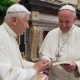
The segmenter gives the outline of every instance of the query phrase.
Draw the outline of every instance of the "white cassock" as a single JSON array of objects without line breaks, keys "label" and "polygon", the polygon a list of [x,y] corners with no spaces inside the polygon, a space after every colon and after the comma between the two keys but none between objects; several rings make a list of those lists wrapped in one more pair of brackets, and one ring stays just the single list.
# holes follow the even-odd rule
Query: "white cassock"
[{"label": "white cassock", "polygon": [[14,37],[16,37],[15,31],[14,33],[12,30],[13,29],[10,29],[8,25],[5,23],[3,23],[0,27],[0,80],[36,80],[37,73],[35,69],[33,69],[34,63],[30,62],[27,61],[22,59],[18,46],[18,45]]},{"label": "white cassock", "polygon": [[[79,74],[80,72],[80,28],[76,26],[75,27],[74,23],[71,29],[68,33],[64,34],[63,35],[59,28],[57,28],[53,30],[50,31],[47,35],[44,41],[43,42],[39,52],[41,60],[42,59],[47,59],[51,61],[52,59],[53,63],[56,59],[56,55],[58,54],[59,51],[59,54],[61,57],[57,59],[60,61],[70,60],[75,61],[78,67]],[[58,66],[51,67],[51,71],[50,74],[56,78],[54,80],[80,80],[80,77],[75,77],[72,71],[72,73],[69,73],[62,68],[62,67],[58,65]],[[49,80],[53,80],[53,79],[50,78]]]}]

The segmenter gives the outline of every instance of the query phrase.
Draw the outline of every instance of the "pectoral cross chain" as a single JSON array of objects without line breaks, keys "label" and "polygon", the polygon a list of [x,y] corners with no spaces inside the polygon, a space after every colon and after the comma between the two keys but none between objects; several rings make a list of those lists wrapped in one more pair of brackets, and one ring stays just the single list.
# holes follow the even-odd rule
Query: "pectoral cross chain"
[{"label": "pectoral cross chain", "polygon": [[59,54],[60,53],[56,54],[56,60],[58,63],[58,59],[62,56]]}]

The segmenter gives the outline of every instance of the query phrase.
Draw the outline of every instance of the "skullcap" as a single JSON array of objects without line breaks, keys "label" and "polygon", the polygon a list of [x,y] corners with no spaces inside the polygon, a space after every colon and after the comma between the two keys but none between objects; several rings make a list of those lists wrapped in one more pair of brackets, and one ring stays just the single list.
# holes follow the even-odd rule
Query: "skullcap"
[{"label": "skullcap", "polygon": [[10,6],[7,10],[7,12],[24,12],[31,13],[22,5],[18,4],[14,4]]},{"label": "skullcap", "polygon": [[59,11],[64,10],[68,10],[72,11],[76,13],[76,12],[75,8],[70,5],[65,5],[59,9]]}]

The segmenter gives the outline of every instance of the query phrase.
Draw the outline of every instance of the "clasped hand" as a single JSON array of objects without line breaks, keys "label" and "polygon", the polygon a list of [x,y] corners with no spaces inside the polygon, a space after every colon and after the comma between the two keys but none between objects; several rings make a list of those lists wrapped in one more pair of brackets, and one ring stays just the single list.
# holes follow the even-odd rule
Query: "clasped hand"
[{"label": "clasped hand", "polygon": [[33,67],[37,72],[38,73],[50,67],[51,66],[51,62],[48,60],[45,59],[40,61],[36,63],[35,63],[34,67]]}]

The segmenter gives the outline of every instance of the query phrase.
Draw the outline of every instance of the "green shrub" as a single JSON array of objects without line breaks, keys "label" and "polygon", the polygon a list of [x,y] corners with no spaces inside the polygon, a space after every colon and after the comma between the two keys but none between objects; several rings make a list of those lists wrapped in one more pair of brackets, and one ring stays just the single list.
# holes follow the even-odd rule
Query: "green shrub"
[{"label": "green shrub", "polygon": [[7,9],[9,7],[13,4],[14,4],[16,3],[10,0],[0,0],[0,25],[2,23]]}]

